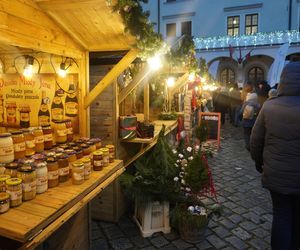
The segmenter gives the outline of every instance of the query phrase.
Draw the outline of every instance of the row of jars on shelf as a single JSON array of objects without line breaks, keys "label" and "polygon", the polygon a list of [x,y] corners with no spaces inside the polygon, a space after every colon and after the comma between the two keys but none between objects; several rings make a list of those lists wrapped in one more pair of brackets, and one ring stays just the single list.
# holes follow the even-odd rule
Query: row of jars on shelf
[{"label": "row of jars on shelf", "polygon": [[72,183],[76,185],[81,184],[90,177],[92,170],[99,171],[114,161],[115,155],[114,145],[109,145],[102,147],[100,139],[80,139],[78,141],[62,145],[49,151],[45,151],[41,154],[35,154],[29,158],[25,158],[9,163],[0,165],[0,213],[6,212],[9,208],[19,206],[24,201],[30,200],[35,198],[36,194],[40,194],[46,192],[48,188],[52,188],[57,186],[62,183],[72,179]]},{"label": "row of jars on shelf", "polygon": [[0,134],[0,163],[8,163],[22,158],[31,156],[36,153],[39,153],[45,150],[51,149],[55,144],[60,144],[73,141],[73,131],[70,123],[67,127],[66,122],[58,122],[53,125],[53,130],[50,124],[42,127],[36,127],[27,129],[23,129],[18,131],[11,131],[10,133],[6,133]]}]

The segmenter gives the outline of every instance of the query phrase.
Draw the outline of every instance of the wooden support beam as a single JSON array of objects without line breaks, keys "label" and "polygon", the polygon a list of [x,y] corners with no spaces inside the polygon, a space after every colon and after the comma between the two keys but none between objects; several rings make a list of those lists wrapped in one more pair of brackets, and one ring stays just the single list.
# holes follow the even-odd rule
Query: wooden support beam
[{"label": "wooden support beam", "polygon": [[86,97],[84,107],[87,108],[104,89],[125,70],[135,59],[136,58],[139,51],[136,49],[131,49],[119,62],[119,63],[114,66],[105,76],[92,90]]},{"label": "wooden support beam", "polygon": [[121,102],[125,100],[125,99],[137,85],[141,83],[149,74],[150,76],[151,70],[148,65],[145,68],[140,71],[128,85],[128,86],[121,91],[119,95],[119,104],[121,104]]},{"label": "wooden support beam", "polygon": [[174,86],[170,91],[170,97],[172,98],[175,93],[182,87],[187,83],[189,74],[187,71],[185,74],[178,78],[174,85]]},{"label": "wooden support beam", "polygon": [[42,8],[46,10],[53,11],[70,10],[74,10],[82,8],[87,8],[93,6],[91,7],[97,8],[101,8],[106,7],[106,3],[105,1],[93,0],[78,0],[74,1],[70,0],[66,1],[67,0],[52,0],[50,1],[38,1],[38,5]]},{"label": "wooden support beam", "polygon": [[149,120],[150,116],[150,95],[149,82],[147,82],[146,84],[145,82],[144,89],[144,119],[146,124],[148,123],[150,119]]}]

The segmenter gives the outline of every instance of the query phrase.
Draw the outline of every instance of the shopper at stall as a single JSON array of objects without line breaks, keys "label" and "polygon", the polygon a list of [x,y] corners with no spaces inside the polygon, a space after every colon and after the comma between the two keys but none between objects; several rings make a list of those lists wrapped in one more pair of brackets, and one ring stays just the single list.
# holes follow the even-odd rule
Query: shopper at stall
[{"label": "shopper at stall", "polygon": [[230,89],[229,93],[230,111],[230,120],[231,124],[237,127],[239,123],[238,115],[241,108],[242,102],[241,98],[241,94],[238,88],[238,86],[235,82]]},{"label": "shopper at stall", "polygon": [[229,107],[229,102],[228,93],[225,87],[221,87],[220,91],[216,93],[216,95],[214,99],[214,107],[216,112],[220,112],[221,114],[221,124],[224,125],[225,123],[225,117]]},{"label": "shopper at stall", "polygon": [[259,112],[260,106],[258,102],[258,97],[256,93],[248,93],[245,101],[240,111],[240,116],[242,119],[242,125],[244,129],[244,133],[245,147],[249,152],[250,150],[250,138],[251,132]]},{"label": "shopper at stall", "polygon": [[258,97],[258,101],[261,106],[262,106],[267,99],[268,97],[268,93],[271,88],[269,84],[265,81],[261,81],[261,83],[260,81],[255,89],[256,94],[257,92]]},{"label": "shopper at stall", "polygon": [[289,64],[284,68],[278,88],[278,97],[266,101],[255,123],[251,137],[251,155],[256,164],[258,170],[263,172],[262,177],[262,183],[264,187],[270,190],[273,206],[273,217],[271,243],[273,250],[286,250],[299,249],[300,245],[300,141],[300,62],[294,62]]}]

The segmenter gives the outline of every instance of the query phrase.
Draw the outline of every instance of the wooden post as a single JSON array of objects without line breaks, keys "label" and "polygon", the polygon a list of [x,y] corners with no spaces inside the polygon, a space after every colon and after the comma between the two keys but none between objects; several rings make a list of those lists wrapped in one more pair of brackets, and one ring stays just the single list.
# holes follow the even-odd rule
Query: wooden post
[{"label": "wooden post", "polygon": [[85,109],[84,106],[84,98],[89,88],[89,52],[86,52],[84,57],[80,60],[79,75],[79,131],[80,136],[89,137],[90,133],[89,109]]},{"label": "wooden post", "polygon": [[147,125],[149,123],[150,111],[150,97],[149,82],[147,82],[149,81],[145,82],[144,87],[144,120]]},{"label": "wooden post", "polygon": [[101,94],[101,93],[107,86],[111,84],[111,82],[119,76],[135,59],[137,57],[138,51],[137,49],[131,49],[104,77],[90,92],[86,97],[85,100],[84,106],[85,108],[89,107],[92,102],[94,101],[97,96]]}]

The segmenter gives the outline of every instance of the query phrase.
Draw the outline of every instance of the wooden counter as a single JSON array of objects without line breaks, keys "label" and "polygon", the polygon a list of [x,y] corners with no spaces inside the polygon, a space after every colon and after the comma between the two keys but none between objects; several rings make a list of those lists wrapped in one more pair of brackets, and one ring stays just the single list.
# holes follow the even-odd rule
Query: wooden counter
[{"label": "wooden counter", "polygon": [[0,235],[26,244],[24,245],[26,249],[36,246],[44,240],[76,213],[98,194],[124,171],[123,161],[119,160],[116,160],[101,171],[96,171],[92,172],[91,178],[80,185],[72,185],[71,180],[65,183],[61,183],[58,187],[52,188],[46,192],[36,196],[36,198],[30,201],[23,202],[19,207],[12,208],[6,213],[0,215]]}]

